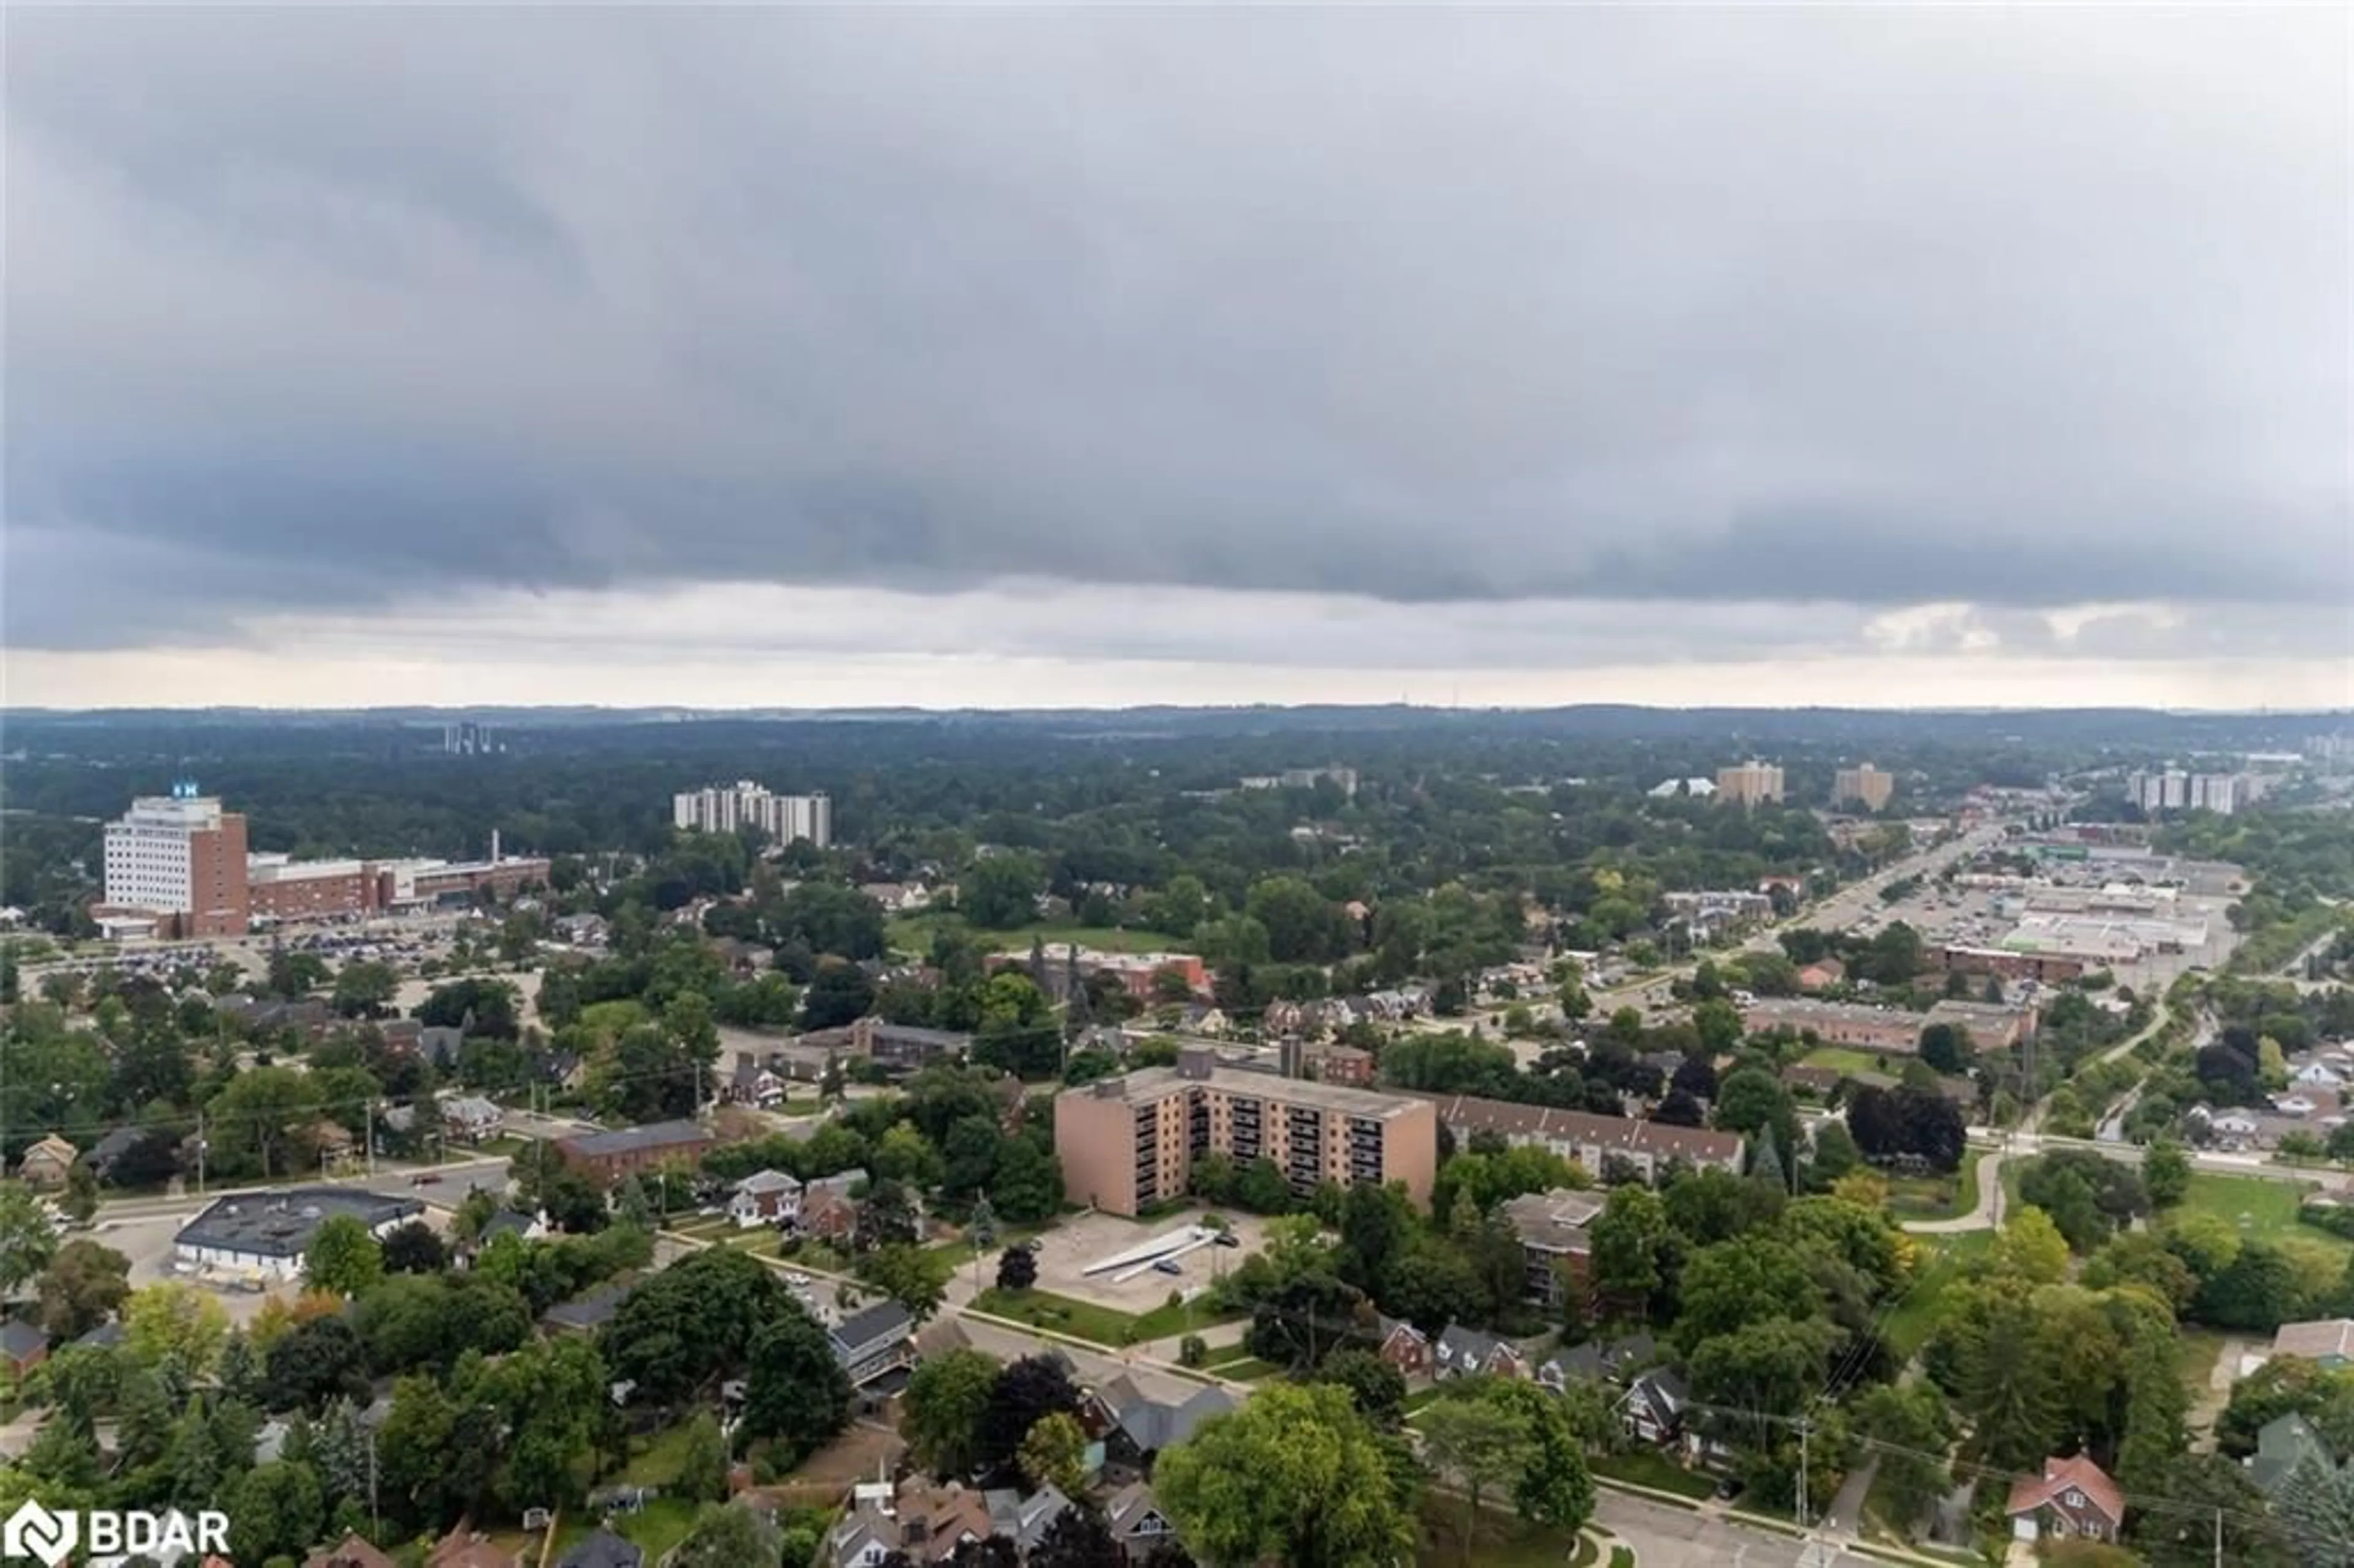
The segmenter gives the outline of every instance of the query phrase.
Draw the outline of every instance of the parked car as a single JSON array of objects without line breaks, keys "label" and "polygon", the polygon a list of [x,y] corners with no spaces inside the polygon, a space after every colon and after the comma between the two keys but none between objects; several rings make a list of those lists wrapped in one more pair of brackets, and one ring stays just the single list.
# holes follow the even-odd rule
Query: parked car
[{"label": "parked car", "polygon": [[1155,1262],[1152,1266],[1156,1271],[1173,1276],[1181,1275],[1182,1271],[1182,1266],[1174,1260],[1164,1258]]},{"label": "parked car", "polygon": [[1233,1248],[1241,1246],[1240,1239],[1231,1232],[1219,1232],[1215,1237],[1214,1245],[1222,1247]]},{"label": "parked car", "polygon": [[438,1184],[441,1179],[438,1172],[425,1171],[414,1175],[410,1180],[410,1185],[419,1187]]}]

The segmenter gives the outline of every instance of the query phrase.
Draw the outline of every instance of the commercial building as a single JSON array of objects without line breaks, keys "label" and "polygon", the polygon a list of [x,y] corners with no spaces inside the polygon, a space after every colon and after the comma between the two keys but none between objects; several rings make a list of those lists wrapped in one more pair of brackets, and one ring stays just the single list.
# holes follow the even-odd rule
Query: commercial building
[{"label": "commercial building", "polygon": [[695,1163],[716,1141],[705,1128],[693,1120],[674,1120],[557,1139],[556,1147],[565,1162],[599,1183],[616,1182],[637,1171],[656,1170],[674,1162]]},{"label": "commercial building", "polygon": [[2030,980],[2045,984],[2058,984],[2081,978],[2089,969],[2098,967],[2077,956],[1955,944],[1925,948],[1924,957],[1928,965],[1943,972],[1987,976],[2006,980]]},{"label": "commercial building", "polygon": [[1427,1203],[1437,1159],[1437,1116],[1428,1100],[1245,1072],[1218,1065],[1213,1052],[1188,1046],[1175,1067],[1141,1069],[1060,1093],[1055,1103],[1056,1148],[1070,1196],[1125,1216],[1186,1193],[1194,1160],[1214,1152],[1243,1165],[1263,1158],[1274,1161],[1299,1194],[1311,1193],[1320,1183],[1401,1182],[1417,1203]]},{"label": "commercial building", "polygon": [[1716,799],[1726,803],[1750,807],[1764,803],[1780,803],[1785,796],[1784,771],[1780,766],[1754,759],[1745,763],[1720,769],[1716,779]]},{"label": "commercial building", "polygon": [[217,1200],[177,1233],[174,1242],[175,1261],[184,1267],[217,1269],[278,1279],[299,1277],[309,1245],[328,1218],[357,1218],[371,1234],[380,1237],[424,1212],[424,1204],[415,1197],[386,1195],[360,1189],[320,1186],[270,1193],[242,1195]]},{"label": "commercial building", "polygon": [[247,864],[250,913],[254,918],[284,921],[370,913],[381,908],[376,868],[359,860],[298,862],[284,853],[249,854]]},{"label": "commercial building", "polygon": [[1946,1022],[1967,1030],[1974,1046],[1980,1050],[2006,1049],[2034,1039],[2041,1016],[2034,1008],[2004,1003],[1947,999],[1936,1002],[1922,1020],[1923,1026]]},{"label": "commercial building", "polygon": [[169,796],[136,798],[123,817],[107,825],[104,832],[104,908],[154,916],[155,936],[183,938],[244,935],[249,919],[245,817],[224,810],[218,798],[200,796],[194,781],[175,781]]},{"label": "commercial building", "polygon": [[1852,768],[1840,768],[1835,772],[1833,793],[1833,805],[1856,803],[1873,812],[1885,809],[1893,796],[1894,786],[1894,776],[1878,769],[1869,761]]},{"label": "commercial building", "polygon": [[680,830],[727,834],[746,826],[759,830],[779,844],[806,840],[820,850],[832,844],[831,802],[827,794],[778,795],[751,780],[739,780],[731,786],[715,785],[673,795],[673,825]]},{"label": "commercial building", "polygon": [[484,756],[505,750],[504,743],[495,740],[492,726],[470,720],[445,725],[443,734],[443,750],[445,754],[462,756]]},{"label": "commercial building", "polygon": [[1800,999],[1763,998],[1743,1009],[1744,1028],[1752,1033],[1766,1033],[1783,1028],[1814,1035],[1824,1044],[1892,1054],[1910,1054],[1917,1050],[1919,1034],[1926,1020],[1919,1013],[1858,1004]]},{"label": "commercial building", "polygon": [[1479,1134],[1494,1134],[1508,1144],[1547,1148],[1598,1178],[1607,1160],[1620,1160],[1653,1184],[1673,1164],[1741,1173],[1744,1142],[1738,1134],[1463,1096],[1416,1096],[1437,1106],[1439,1118],[1461,1149]]}]

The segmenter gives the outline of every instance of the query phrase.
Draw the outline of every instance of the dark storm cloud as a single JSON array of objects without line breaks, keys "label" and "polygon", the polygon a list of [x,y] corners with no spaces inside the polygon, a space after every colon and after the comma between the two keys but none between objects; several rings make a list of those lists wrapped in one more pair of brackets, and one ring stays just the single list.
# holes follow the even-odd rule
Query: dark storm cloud
[{"label": "dark storm cloud", "polygon": [[2120,599],[2321,607],[2354,599],[2349,514],[2347,17],[2327,12],[1788,10],[1766,12],[60,11],[12,16],[8,56],[8,642],[91,647],[163,641],[259,609],[353,609],[476,586],[549,589],[749,580],[955,589],[1007,577],[1437,599],[1659,599],[1882,606],[1950,600],[2018,609]]}]

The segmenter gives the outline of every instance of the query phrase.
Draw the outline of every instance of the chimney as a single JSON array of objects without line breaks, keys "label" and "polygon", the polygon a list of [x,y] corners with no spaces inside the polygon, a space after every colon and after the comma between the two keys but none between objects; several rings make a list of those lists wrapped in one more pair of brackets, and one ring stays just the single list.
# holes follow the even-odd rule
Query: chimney
[{"label": "chimney", "polygon": [[491,834],[490,852],[490,861],[493,865],[499,864],[501,857],[501,842],[499,830],[494,827]]}]

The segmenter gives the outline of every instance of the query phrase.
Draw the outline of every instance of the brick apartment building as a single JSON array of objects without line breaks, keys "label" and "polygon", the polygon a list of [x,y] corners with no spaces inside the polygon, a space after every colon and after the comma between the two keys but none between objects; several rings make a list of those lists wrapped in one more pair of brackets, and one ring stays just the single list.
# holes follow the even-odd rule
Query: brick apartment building
[{"label": "brick apartment building", "polygon": [[1311,1193],[1320,1183],[1401,1182],[1417,1204],[1428,1202],[1437,1155],[1436,1107],[1425,1100],[1221,1067],[1207,1049],[1187,1048],[1175,1068],[1147,1068],[1065,1091],[1055,1098],[1056,1146],[1070,1196],[1127,1217],[1185,1193],[1194,1160],[1214,1152],[1245,1164],[1265,1157],[1282,1170],[1296,1193]]},{"label": "brick apartment building", "polygon": [[1655,1184],[1670,1165],[1680,1162],[1695,1170],[1714,1168],[1740,1174],[1745,1144],[1739,1134],[1464,1096],[1419,1095],[1436,1107],[1439,1119],[1461,1149],[1478,1134],[1491,1133],[1509,1144],[1547,1148],[1599,1178],[1608,1159],[1624,1160],[1646,1181]]},{"label": "brick apartment building", "polygon": [[559,1139],[555,1147],[565,1162],[600,1184],[610,1185],[635,1172],[657,1170],[673,1163],[695,1164],[716,1141],[697,1121],[676,1120]]}]

